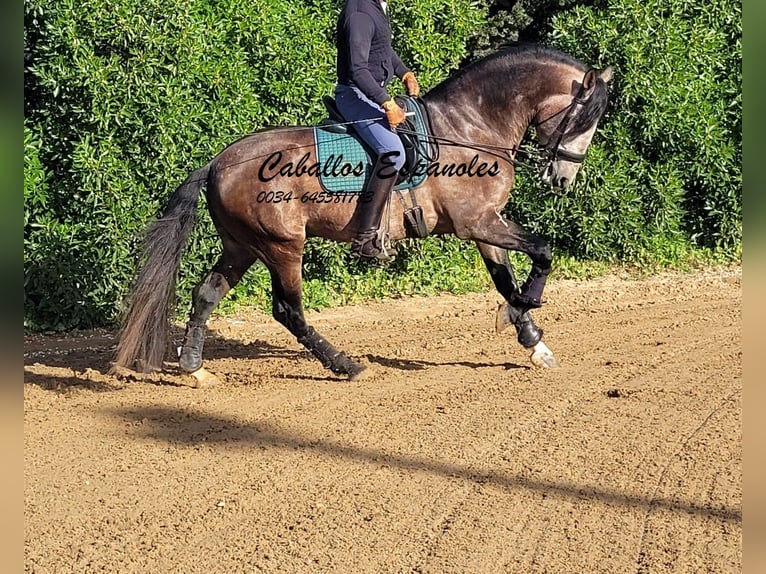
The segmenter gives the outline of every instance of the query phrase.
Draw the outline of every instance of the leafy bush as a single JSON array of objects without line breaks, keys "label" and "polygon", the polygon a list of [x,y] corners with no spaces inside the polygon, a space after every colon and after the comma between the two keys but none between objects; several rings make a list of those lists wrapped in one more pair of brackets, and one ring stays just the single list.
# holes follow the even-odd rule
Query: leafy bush
[{"label": "leafy bush", "polygon": [[465,62],[488,55],[504,45],[519,41],[530,42],[540,42],[545,40],[552,18],[558,13],[579,5],[592,5],[596,0],[478,0],[478,4],[487,15],[485,23],[475,31],[468,42]]}]

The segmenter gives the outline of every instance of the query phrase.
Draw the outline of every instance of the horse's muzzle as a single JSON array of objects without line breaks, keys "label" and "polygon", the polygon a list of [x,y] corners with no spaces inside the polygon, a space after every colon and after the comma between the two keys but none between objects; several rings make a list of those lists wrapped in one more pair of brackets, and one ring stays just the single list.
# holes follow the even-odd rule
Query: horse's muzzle
[{"label": "horse's muzzle", "polygon": [[574,181],[580,166],[579,164],[574,164],[570,162],[563,162],[553,161],[548,163],[543,171],[542,176],[543,182],[555,188],[564,189],[568,188]]}]

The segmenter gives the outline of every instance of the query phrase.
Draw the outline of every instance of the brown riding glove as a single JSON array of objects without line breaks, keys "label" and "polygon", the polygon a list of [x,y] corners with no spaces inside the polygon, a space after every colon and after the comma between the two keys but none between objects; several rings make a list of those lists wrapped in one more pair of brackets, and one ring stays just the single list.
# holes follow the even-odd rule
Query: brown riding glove
[{"label": "brown riding glove", "polygon": [[420,93],[420,87],[418,82],[413,72],[409,71],[402,76],[402,82],[404,83],[408,95],[414,97],[419,97]]},{"label": "brown riding glove", "polygon": [[382,104],[382,108],[384,109],[387,119],[392,130],[394,129],[405,121],[405,111],[397,104],[393,98],[392,98]]}]

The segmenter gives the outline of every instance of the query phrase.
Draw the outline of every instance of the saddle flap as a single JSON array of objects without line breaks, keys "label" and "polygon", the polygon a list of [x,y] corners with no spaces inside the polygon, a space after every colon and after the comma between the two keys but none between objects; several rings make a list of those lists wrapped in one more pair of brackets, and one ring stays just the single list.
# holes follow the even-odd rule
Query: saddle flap
[{"label": "saddle flap", "polygon": [[324,130],[334,133],[345,134],[349,133],[349,129],[344,123],[340,123],[330,118],[326,118],[319,123],[318,127]]}]

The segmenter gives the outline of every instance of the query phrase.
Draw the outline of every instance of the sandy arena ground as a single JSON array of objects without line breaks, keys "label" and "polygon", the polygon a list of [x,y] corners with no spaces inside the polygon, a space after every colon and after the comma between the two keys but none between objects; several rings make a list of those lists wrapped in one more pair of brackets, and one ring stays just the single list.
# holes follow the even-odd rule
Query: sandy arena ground
[{"label": "sandy arena ground", "polygon": [[115,334],[101,331],[65,336],[32,336],[25,338],[25,570],[34,573],[434,573],[739,573],[742,567],[741,268],[664,275],[640,281],[611,276],[583,282],[555,281],[546,290],[548,304],[533,314],[562,368],[533,369],[511,330],[496,335],[493,324],[499,295],[492,293],[395,300],[308,314],[313,325],[338,347],[369,365],[368,376],[357,383],[335,379],[268,315],[253,313],[211,320],[204,365],[221,380],[215,387],[196,389],[173,371],[145,382],[108,376]]}]

